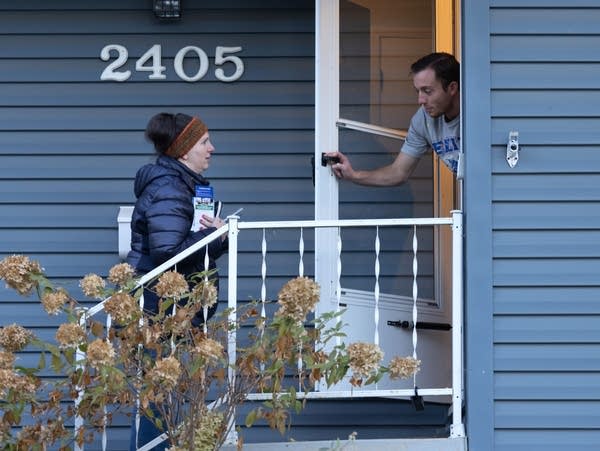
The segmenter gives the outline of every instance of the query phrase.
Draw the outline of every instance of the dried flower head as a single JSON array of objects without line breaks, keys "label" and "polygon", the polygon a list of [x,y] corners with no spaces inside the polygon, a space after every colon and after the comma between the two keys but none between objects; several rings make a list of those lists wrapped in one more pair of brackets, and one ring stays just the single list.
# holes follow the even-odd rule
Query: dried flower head
[{"label": "dried flower head", "polygon": [[277,316],[288,317],[297,321],[304,321],[308,313],[314,310],[319,298],[319,285],[311,279],[307,277],[298,277],[289,281],[283,286],[278,295],[278,300],[280,307],[276,314]]},{"label": "dried flower head", "polygon": [[19,393],[19,395],[23,398],[34,393],[36,389],[37,385],[36,381],[32,378],[28,376],[22,376],[20,375],[12,369],[0,369],[0,395],[4,396],[8,390],[13,390]]},{"label": "dried flower head", "polygon": [[42,305],[47,313],[51,315],[58,315],[62,308],[69,298],[69,297],[66,291],[61,289],[55,291],[43,294],[41,298]]},{"label": "dried flower head", "polygon": [[13,366],[15,361],[15,357],[13,353],[12,352],[0,351],[0,369],[11,369]]},{"label": "dried flower head", "polygon": [[209,280],[202,280],[201,282],[197,283],[194,287],[191,292],[191,299],[196,302],[199,302],[202,307],[211,307],[216,303],[218,298],[218,294],[217,289],[213,281]]},{"label": "dried flower head", "polygon": [[4,398],[7,390],[14,388],[14,381],[17,376],[13,369],[0,369],[0,395]]},{"label": "dried flower head", "polygon": [[223,357],[224,353],[224,348],[222,344],[215,340],[210,338],[202,338],[197,344],[194,351],[203,357],[208,360],[217,360]]},{"label": "dried flower head", "polygon": [[166,298],[181,299],[188,291],[188,285],[183,275],[175,271],[169,271],[164,273],[160,276],[155,288],[157,295],[162,298]]},{"label": "dried flower head", "polygon": [[99,276],[95,274],[87,274],[80,282],[80,286],[85,296],[92,298],[99,299],[103,299],[106,285],[105,281]]},{"label": "dried flower head", "polygon": [[156,344],[161,339],[162,331],[162,325],[154,323],[156,324],[146,325],[141,331],[143,339],[143,343],[147,346],[148,345]]},{"label": "dried flower head", "polygon": [[152,382],[160,387],[170,391],[176,387],[181,371],[180,362],[173,356],[157,360],[154,367],[150,372],[149,377]]},{"label": "dried flower head", "polygon": [[29,425],[25,426],[19,431],[17,435],[19,442],[18,449],[25,449],[25,445],[28,449],[30,447],[26,445],[37,444],[41,444],[48,443],[51,439],[51,435],[49,431],[47,426],[37,423],[38,424]]},{"label": "dried flower head", "polygon": [[5,258],[0,262],[0,279],[5,281],[7,287],[14,289],[21,295],[29,295],[38,283],[30,276],[42,274],[42,269],[39,263],[31,260],[27,257],[22,255],[13,255]]},{"label": "dried flower head", "polygon": [[0,328],[0,346],[10,352],[17,352],[23,350],[33,337],[33,334],[21,326],[15,324],[14,324]]},{"label": "dried flower head", "polygon": [[95,368],[99,369],[104,366],[110,366],[114,364],[115,358],[115,351],[111,343],[101,339],[97,339],[89,344],[87,351],[87,358],[90,365]]},{"label": "dried flower head", "polygon": [[133,296],[128,293],[122,292],[117,292],[104,304],[104,309],[113,319],[117,324],[124,325],[136,320],[141,317],[141,310],[138,303]]},{"label": "dried flower head", "polygon": [[391,379],[409,378],[415,374],[420,370],[420,365],[421,361],[409,356],[410,357],[395,357],[390,361],[389,368],[389,375]]},{"label": "dried flower head", "polygon": [[33,377],[27,376],[17,376],[13,382],[15,390],[18,391],[21,396],[31,395],[34,394],[38,385],[37,381]]},{"label": "dried flower head", "polygon": [[126,263],[121,263],[112,267],[109,271],[108,280],[112,283],[120,287],[124,287],[134,278],[135,274],[135,270],[130,264]]},{"label": "dried flower head", "polygon": [[55,337],[61,348],[73,348],[78,346],[84,342],[86,338],[86,334],[82,327],[77,324],[71,323],[65,323],[60,325],[55,335]]},{"label": "dried flower head", "polygon": [[223,413],[207,409],[200,417],[200,423],[194,431],[194,451],[212,451],[217,449],[218,442],[217,441],[222,432],[224,417]]},{"label": "dried flower head", "polygon": [[353,343],[348,346],[349,364],[353,372],[356,377],[367,377],[378,371],[379,367],[379,363],[383,358],[383,352],[378,345],[361,342]]}]

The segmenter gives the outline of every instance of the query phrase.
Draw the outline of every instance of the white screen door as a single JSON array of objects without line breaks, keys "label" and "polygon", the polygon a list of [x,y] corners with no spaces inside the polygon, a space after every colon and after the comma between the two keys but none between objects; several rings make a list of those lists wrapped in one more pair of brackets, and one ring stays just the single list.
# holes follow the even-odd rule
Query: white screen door
[{"label": "white screen door", "polygon": [[[417,110],[417,99],[409,72],[411,64],[419,57],[435,50],[452,51],[454,44],[442,49],[442,33],[453,32],[453,8],[437,7],[434,0],[334,0],[317,2],[316,109],[316,219],[350,219],[448,216],[454,205],[454,177],[431,156],[422,159],[409,182],[401,187],[373,188],[338,182],[328,169],[319,166],[321,152],[338,149],[347,154],[356,168],[369,169],[391,162],[401,147],[403,141],[378,133],[381,129],[401,132],[407,129],[412,115]],[[349,339],[372,341],[372,323],[363,320],[371,314],[374,282],[373,253],[374,231],[356,230],[343,231],[342,271],[340,301],[348,310],[346,316]],[[380,230],[381,252],[380,300],[382,328],[388,320],[410,319],[409,313],[412,308],[412,228]],[[450,281],[444,262],[449,255],[446,245],[450,243],[439,230],[419,229],[419,300],[420,318],[425,321],[449,322],[449,307]],[[319,311],[330,311],[337,300],[337,231],[321,230],[316,234],[316,273],[323,290]],[[405,342],[408,355],[411,341],[402,339],[407,332],[390,329],[381,332],[381,344],[387,355],[396,355]],[[438,332],[423,335],[424,353],[428,346],[435,355],[449,343],[449,338]],[[443,355],[430,356],[445,368],[431,369],[433,373],[445,376],[451,365]],[[452,2],[440,1],[445,6]]]}]

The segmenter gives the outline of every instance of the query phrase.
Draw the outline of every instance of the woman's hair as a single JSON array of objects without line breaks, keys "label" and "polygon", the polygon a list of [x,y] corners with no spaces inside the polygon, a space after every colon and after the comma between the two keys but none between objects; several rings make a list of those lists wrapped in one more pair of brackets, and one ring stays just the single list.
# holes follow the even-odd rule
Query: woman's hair
[{"label": "woman's hair", "polygon": [[174,114],[164,112],[154,115],[149,121],[146,128],[145,133],[146,138],[152,142],[157,153],[161,154],[165,154],[169,147],[180,134],[188,124],[192,121],[193,117],[182,113]]}]

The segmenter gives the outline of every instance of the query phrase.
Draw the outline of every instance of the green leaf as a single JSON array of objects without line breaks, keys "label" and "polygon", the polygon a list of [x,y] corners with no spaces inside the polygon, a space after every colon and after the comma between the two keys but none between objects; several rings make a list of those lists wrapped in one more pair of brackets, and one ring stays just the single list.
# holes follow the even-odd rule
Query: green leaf
[{"label": "green leaf", "polygon": [[245,424],[248,428],[252,426],[256,421],[257,417],[257,413],[256,409],[252,409],[247,415],[245,419]]},{"label": "green leaf", "polygon": [[53,354],[51,360],[51,366],[54,372],[59,373],[61,372],[63,366],[62,361],[62,360],[59,355],[57,355]]},{"label": "green leaf", "polygon": [[43,350],[40,354],[40,359],[39,359],[37,368],[38,370],[42,370],[45,369],[46,365],[45,358],[45,354]]}]

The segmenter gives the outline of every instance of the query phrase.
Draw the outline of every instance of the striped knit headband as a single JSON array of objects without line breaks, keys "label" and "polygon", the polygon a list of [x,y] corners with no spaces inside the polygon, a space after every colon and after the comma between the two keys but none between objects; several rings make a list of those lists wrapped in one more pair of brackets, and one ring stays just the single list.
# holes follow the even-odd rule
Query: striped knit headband
[{"label": "striped knit headband", "polygon": [[165,153],[168,156],[177,159],[188,153],[197,142],[208,130],[207,126],[198,118],[194,117],[185,127],[182,131],[169,146]]}]

